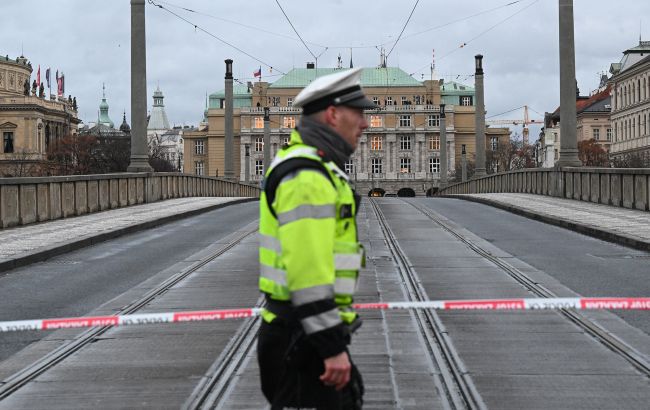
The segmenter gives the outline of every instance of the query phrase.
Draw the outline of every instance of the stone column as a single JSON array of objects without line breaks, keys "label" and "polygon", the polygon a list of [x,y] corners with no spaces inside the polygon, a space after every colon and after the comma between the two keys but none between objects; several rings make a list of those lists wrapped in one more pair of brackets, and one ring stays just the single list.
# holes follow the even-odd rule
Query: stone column
[{"label": "stone column", "polygon": [[264,175],[265,175],[271,160],[270,143],[270,118],[269,111],[270,111],[269,107],[264,107],[264,125],[263,148],[263,163]]},{"label": "stone column", "polygon": [[446,125],[445,104],[440,104],[440,187],[441,189],[447,186],[448,180],[448,161],[447,148]]},{"label": "stone column", "polygon": [[149,165],[148,146],[146,132],[147,123],[146,60],[145,12],[145,0],[131,0],[131,113],[132,117],[131,142],[131,152],[130,163],[127,169],[128,172],[152,172],[153,168]]},{"label": "stone column", "polygon": [[475,126],[475,133],[476,137],[475,141],[476,157],[474,177],[481,177],[486,175],[485,163],[486,159],[485,146],[486,142],[485,131],[485,115],[484,92],[484,75],[482,65],[483,56],[479,54],[475,56],[475,91],[476,95]]},{"label": "stone column", "polygon": [[244,157],[245,165],[245,181],[247,184],[250,180],[250,146],[249,144],[245,144],[244,149],[245,147],[245,153]]},{"label": "stone column", "polygon": [[234,140],[233,135],[233,88],[232,59],[225,59],[226,67],[225,81],[224,128],[225,135],[224,148],[224,177],[229,180],[234,180],[233,157]]},{"label": "stone column", "polygon": [[462,182],[466,182],[467,180],[467,168],[466,149],[466,145],[462,144],[461,158],[462,174]]},{"label": "stone column", "polygon": [[582,166],[578,156],[576,118],[576,87],[575,64],[574,24],[573,11],[573,0],[559,0],[559,38],[560,62],[560,157],[556,165],[557,167],[572,166]]}]

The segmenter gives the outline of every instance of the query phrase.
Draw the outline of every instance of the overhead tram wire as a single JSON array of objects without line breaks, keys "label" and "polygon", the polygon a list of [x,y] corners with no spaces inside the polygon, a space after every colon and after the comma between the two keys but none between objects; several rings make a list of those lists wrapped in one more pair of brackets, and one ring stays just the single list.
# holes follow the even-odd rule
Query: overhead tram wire
[{"label": "overhead tram wire", "polygon": [[404,31],[408,25],[416,8],[419,3],[419,0],[416,0],[416,1],[410,13],[408,18],[401,31],[398,37],[390,50],[386,56],[386,60],[388,58],[398,43]]},{"label": "overhead tram wire", "polygon": [[[308,51],[316,61],[316,67],[318,58],[311,50],[303,39],[298,32],[288,16],[284,10],[279,2],[279,0],[276,0],[276,3],[280,9],[290,25],[300,40]],[[326,50],[327,52],[327,47],[325,47],[325,49],[319,56],[323,54]]]},{"label": "overhead tram wire", "polygon": [[[181,20],[191,25],[197,30],[201,31],[206,34],[224,44],[234,49],[247,56],[268,68],[273,69],[273,67],[269,64],[236,46],[219,37],[196,24],[172,11],[165,7],[160,4],[158,4],[153,0],[148,0],[148,3],[165,11],[171,14]],[[282,74],[287,74],[282,71],[276,68],[275,69]]]},{"label": "overhead tram wire", "polygon": [[[265,33],[280,37],[294,41],[300,41],[300,39],[284,34],[275,32],[259,27],[254,26],[212,15],[208,13],[203,12],[187,8],[179,5],[164,1],[158,1],[158,3],[163,4],[183,10],[189,13],[193,13],[202,16],[221,21],[236,25],[253,30],[259,31]],[[306,43],[319,47],[326,47],[326,46],[319,44],[311,42]]]},{"label": "overhead tram wire", "polygon": [[521,9],[505,18],[505,19],[501,20],[492,26],[485,30],[480,33],[469,40],[463,43],[457,48],[454,49],[441,57],[440,60],[445,58],[468,45],[472,42],[486,34],[507,21],[529,8],[541,0],[534,0],[534,1]]}]

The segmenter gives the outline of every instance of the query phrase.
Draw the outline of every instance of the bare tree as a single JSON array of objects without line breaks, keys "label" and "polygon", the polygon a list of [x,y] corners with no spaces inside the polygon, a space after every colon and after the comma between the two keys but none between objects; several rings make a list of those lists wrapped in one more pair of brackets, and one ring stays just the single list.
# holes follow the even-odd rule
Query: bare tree
[{"label": "bare tree", "polygon": [[43,168],[39,153],[38,152],[22,149],[17,149],[11,154],[11,157],[3,168],[2,176],[9,177],[22,177],[39,176],[43,174]]},{"label": "bare tree", "polygon": [[609,160],[607,151],[593,139],[578,142],[578,155],[584,166],[599,167],[609,167]]}]

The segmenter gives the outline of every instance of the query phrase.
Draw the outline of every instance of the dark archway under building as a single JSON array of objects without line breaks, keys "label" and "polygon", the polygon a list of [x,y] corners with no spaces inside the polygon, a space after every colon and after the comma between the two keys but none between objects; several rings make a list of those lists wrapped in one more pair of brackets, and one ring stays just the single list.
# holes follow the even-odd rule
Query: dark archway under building
[{"label": "dark archway under building", "polygon": [[380,188],[374,188],[368,192],[368,196],[371,197],[383,197],[385,194],[385,190],[384,190]]},{"label": "dark archway under building", "polygon": [[426,196],[429,197],[431,197],[435,195],[436,195],[439,190],[439,188],[435,187],[431,187],[433,188],[429,188],[426,192]]},{"label": "dark archway under building", "polygon": [[414,197],[416,196],[415,191],[411,188],[401,188],[397,193],[398,197]]}]

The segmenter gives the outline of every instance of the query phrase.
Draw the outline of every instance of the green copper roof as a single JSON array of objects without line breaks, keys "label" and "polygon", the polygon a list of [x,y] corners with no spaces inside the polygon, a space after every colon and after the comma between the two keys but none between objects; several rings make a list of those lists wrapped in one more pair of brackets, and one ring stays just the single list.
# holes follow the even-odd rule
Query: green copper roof
[{"label": "green copper roof", "polygon": [[474,88],[463,84],[452,81],[448,82],[445,82],[441,88],[441,93],[444,95],[473,95],[475,92]]},{"label": "green copper roof", "polygon": [[[236,108],[247,107],[251,107],[252,101],[252,93],[246,85],[239,84],[235,83],[233,86],[233,107]],[[209,95],[209,108],[220,108],[220,100],[225,98],[225,91],[223,89]]]},{"label": "green copper roof", "polygon": [[[363,68],[361,78],[361,83],[362,87],[411,86],[419,86],[423,85],[398,67],[389,67],[387,68]],[[325,75],[331,74],[341,70],[337,68],[321,68],[315,69],[299,68],[295,68],[269,86],[271,88],[303,88],[316,78]]]}]

